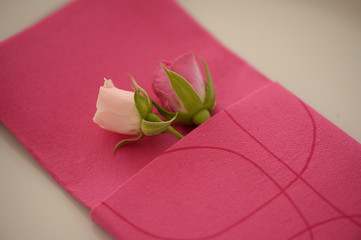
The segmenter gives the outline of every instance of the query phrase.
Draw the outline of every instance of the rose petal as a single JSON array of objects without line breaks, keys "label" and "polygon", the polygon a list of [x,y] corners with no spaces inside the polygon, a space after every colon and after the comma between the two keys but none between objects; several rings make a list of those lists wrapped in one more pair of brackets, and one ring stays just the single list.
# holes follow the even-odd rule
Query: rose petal
[{"label": "rose petal", "polygon": [[140,133],[140,118],[133,115],[120,115],[113,112],[96,112],[96,113],[93,119],[95,123],[96,123],[101,127],[106,130],[123,134],[131,135],[135,135]]},{"label": "rose petal", "polygon": [[187,80],[194,89],[198,94],[200,97],[202,101],[204,101],[205,95],[205,87],[203,77],[199,66],[195,57],[195,54],[192,52],[183,55],[177,58],[170,67],[170,70],[180,75]]},{"label": "rose petal", "polygon": [[[156,95],[157,95],[161,102],[163,107],[169,111],[174,112],[186,112],[186,110],[174,91],[166,74],[164,70],[160,64],[159,64],[156,69],[154,74],[153,89]],[[165,67],[169,68],[170,67],[170,63],[166,61],[162,62],[162,63]]]},{"label": "rose petal", "polygon": [[93,119],[98,125],[107,130],[124,134],[136,134],[140,132],[140,123],[141,119],[134,102],[134,93],[116,88],[111,80],[106,80],[105,78],[104,86],[100,87],[99,92],[98,98],[96,106],[97,110]]}]

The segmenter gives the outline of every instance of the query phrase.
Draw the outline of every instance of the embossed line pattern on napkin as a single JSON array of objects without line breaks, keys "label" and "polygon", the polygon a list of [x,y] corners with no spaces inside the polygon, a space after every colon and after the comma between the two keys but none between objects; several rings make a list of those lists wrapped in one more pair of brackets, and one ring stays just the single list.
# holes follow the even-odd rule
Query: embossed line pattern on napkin
[{"label": "embossed line pattern on napkin", "polygon": [[116,237],[154,239],[175,239],[266,239],[356,239],[361,236],[360,181],[361,148],[359,144],[276,83],[254,95],[233,105],[207,122],[152,162],[96,209],[92,213],[95,221],[103,227],[108,218],[113,220],[105,228]]}]

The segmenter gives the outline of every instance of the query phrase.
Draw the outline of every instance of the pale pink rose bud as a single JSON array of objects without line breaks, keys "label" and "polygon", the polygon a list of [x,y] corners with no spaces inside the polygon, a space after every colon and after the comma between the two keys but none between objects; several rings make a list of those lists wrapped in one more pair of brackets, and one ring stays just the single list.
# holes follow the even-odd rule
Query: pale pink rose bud
[{"label": "pale pink rose bud", "polygon": [[[204,101],[206,90],[206,88],[203,77],[195,56],[193,52],[182,55],[176,59],[175,59],[173,63],[162,61],[162,64],[169,70],[178,74],[184,78],[193,88],[197,93],[202,101]],[[153,89],[155,93],[158,97],[162,105],[167,111],[172,112],[187,112],[183,104],[179,99],[172,87],[166,73],[161,65],[158,65],[154,75],[153,84]]]},{"label": "pale pink rose bud", "polygon": [[141,133],[141,117],[135,105],[134,100],[134,92],[127,91],[116,88],[111,80],[104,79],[104,85],[99,89],[99,93],[96,105],[97,110],[93,119],[94,122],[104,129],[114,132],[130,135],[135,135]]}]

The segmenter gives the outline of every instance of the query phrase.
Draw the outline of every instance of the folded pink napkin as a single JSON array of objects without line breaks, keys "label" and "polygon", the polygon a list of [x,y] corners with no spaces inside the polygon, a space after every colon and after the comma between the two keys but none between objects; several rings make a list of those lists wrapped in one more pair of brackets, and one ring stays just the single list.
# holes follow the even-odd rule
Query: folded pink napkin
[{"label": "folded pink napkin", "polygon": [[[360,145],[289,94],[222,46],[187,15],[173,1],[157,0],[150,1],[144,0],[78,0],[31,28],[2,43],[0,47],[0,119],[24,145],[34,157],[67,191],[92,210],[93,219],[116,238],[133,239],[239,239],[238,236],[250,236],[254,239],[281,239],[293,237],[328,240],[322,232],[335,232],[334,237],[341,231],[345,240],[361,236],[360,219],[361,209],[356,207],[360,200],[359,165],[361,160]],[[169,150],[177,140],[173,135],[164,135],[143,139],[120,149],[114,158],[112,148],[123,136],[102,130],[92,122],[98,90],[105,77],[110,78],[121,88],[131,90],[127,71],[133,74],[139,84],[151,93],[152,74],[159,59],[172,59],[188,51],[194,51],[206,59],[215,80],[217,99],[216,115]],[[184,134],[190,129],[182,128]],[[136,174],[151,161],[152,163]]]},{"label": "folded pink napkin", "polygon": [[97,223],[118,239],[320,239],[361,239],[361,233],[361,160],[361,146],[354,140],[278,84],[270,84],[248,97],[234,104],[218,114],[160,155],[92,211],[92,217]]},{"label": "folded pink napkin", "polygon": [[[185,52],[193,51],[206,58],[214,78],[217,91],[217,112],[266,84],[271,82],[256,71],[249,65],[227,50],[201,28],[172,1],[124,0],[109,0],[105,1],[89,0],[82,0],[74,2],[33,27],[1,44],[0,49],[0,76],[1,80],[0,95],[0,119],[48,172],[66,189],[81,202],[90,208],[96,205],[115,190],[122,183],[137,172],[153,159],[177,141],[177,137],[165,135],[148,138],[120,149],[114,158],[112,151],[116,143],[124,137],[100,129],[92,120],[96,109],[95,105],[99,89],[103,82],[104,77],[111,78],[118,87],[132,91],[128,71],[132,74],[140,85],[154,98],[151,88],[153,74],[160,59],[173,59]],[[188,129],[182,129],[183,133]]]}]

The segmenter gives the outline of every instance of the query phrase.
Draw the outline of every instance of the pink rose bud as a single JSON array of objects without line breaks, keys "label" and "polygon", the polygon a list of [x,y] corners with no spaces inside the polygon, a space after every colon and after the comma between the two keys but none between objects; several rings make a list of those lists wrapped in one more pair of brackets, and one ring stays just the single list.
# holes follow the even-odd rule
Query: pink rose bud
[{"label": "pink rose bud", "polygon": [[116,88],[111,80],[104,79],[104,84],[101,88],[100,86],[97,102],[96,104],[97,110],[93,119],[94,122],[104,129],[114,132],[130,135],[135,135],[141,133],[141,117],[135,105],[134,100],[134,92],[127,91]]},{"label": "pink rose bud", "polygon": [[173,63],[167,62],[162,62],[157,68],[154,75],[153,88],[161,103],[162,107],[156,104],[155,105],[161,115],[169,119],[174,116],[175,111],[179,113],[175,121],[181,122],[187,124],[195,123],[199,125],[209,118],[215,104],[215,95],[213,83],[207,66],[202,58],[207,75],[207,81],[205,81],[202,75],[201,70],[198,64],[194,53],[187,53],[177,58]]},{"label": "pink rose bud", "polygon": [[167,132],[173,134],[179,138],[184,137],[170,125],[177,116],[177,114],[171,119],[168,121],[164,121],[152,112],[153,106],[152,102],[145,90],[138,85],[132,76],[130,76],[133,82],[134,93],[116,88],[111,80],[104,79],[104,85],[100,88],[96,105],[97,110],[93,119],[94,122],[104,129],[122,134],[133,135],[140,134],[136,137],[122,140],[117,143],[114,149],[114,154],[117,149],[128,142],[136,141],[146,136],[151,136]]},{"label": "pink rose bud", "polygon": [[[163,62],[163,64],[167,69],[176,73],[180,75],[190,84],[200,97],[202,101],[204,101],[205,93],[205,86],[202,74],[198,64],[195,57],[194,53],[187,53],[177,58],[173,63],[167,62]],[[160,100],[163,107],[167,110],[171,112],[187,112],[184,106],[176,94],[173,89],[166,73],[161,65],[158,65],[154,77],[153,86],[153,90]]]}]

